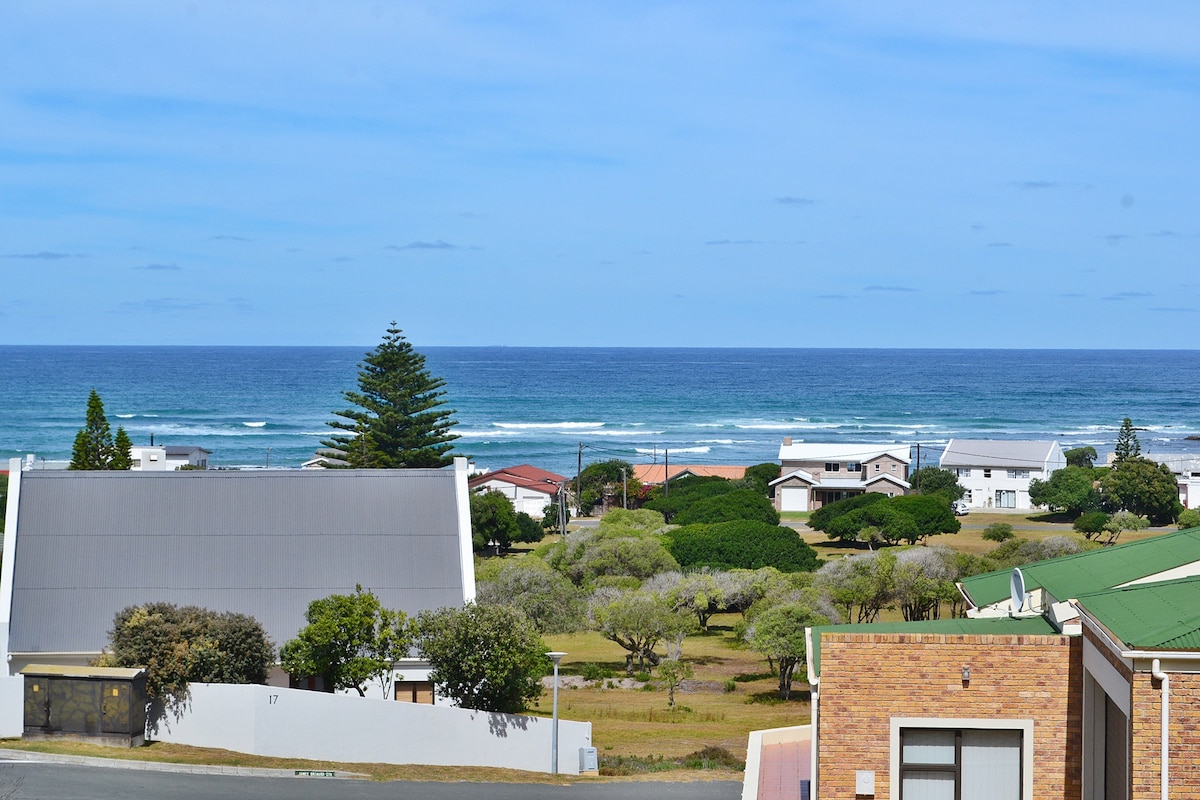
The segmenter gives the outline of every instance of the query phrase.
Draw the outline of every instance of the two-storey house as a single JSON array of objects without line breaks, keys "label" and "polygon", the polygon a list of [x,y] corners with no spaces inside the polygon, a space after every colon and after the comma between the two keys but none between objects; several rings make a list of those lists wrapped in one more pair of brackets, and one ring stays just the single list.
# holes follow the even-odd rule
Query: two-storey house
[{"label": "two-storey house", "polygon": [[1053,472],[1066,466],[1065,456],[1059,444],[1053,441],[951,439],[939,462],[941,467],[955,473],[961,486],[967,490],[964,500],[970,508],[985,508],[1030,510],[1034,507],[1029,498],[1029,486],[1032,479],[1047,480]]},{"label": "two-storey house", "polygon": [[865,443],[822,444],[818,443],[794,443],[788,436],[780,447],[781,476],[771,483],[774,493],[776,509],[780,511],[812,511],[828,503],[866,492],[878,492],[891,496],[906,494],[909,488],[910,451],[908,446],[894,447]]}]

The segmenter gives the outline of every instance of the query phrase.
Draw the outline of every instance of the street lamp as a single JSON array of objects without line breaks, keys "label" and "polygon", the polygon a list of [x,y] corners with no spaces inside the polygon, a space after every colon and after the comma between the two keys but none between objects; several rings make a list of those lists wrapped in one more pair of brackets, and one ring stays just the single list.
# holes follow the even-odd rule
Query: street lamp
[{"label": "street lamp", "polygon": [[559,677],[559,665],[566,652],[552,651],[545,654],[553,661],[553,673],[554,677],[553,690],[552,721],[552,774],[558,774],[558,699]]}]

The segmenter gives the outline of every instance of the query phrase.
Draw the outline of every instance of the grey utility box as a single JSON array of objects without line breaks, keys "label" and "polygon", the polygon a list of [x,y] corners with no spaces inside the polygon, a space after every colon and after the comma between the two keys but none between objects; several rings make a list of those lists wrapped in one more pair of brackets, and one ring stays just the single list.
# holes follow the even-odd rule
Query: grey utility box
[{"label": "grey utility box", "polygon": [[593,747],[584,747],[579,749],[579,770],[580,774],[598,774],[598,758],[597,749]]}]

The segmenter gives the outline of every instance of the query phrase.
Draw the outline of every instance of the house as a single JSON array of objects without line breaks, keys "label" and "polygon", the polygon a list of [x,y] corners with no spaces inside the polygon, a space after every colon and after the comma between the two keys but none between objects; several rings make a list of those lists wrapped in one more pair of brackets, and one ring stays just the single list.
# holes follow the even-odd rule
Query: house
[{"label": "house", "polygon": [[1200,508],[1200,457],[1192,454],[1153,454],[1148,452],[1143,453],[1143,457],[1160,464],[1166,465],[1176,477],[1179,491],[1179,500],[1185,509]]},{"label": "house", "polygon": [[166,471],[183,469],[207,469],[207,457],[212,451],[196,446],[175,446],[151,445],[149,446],[135,446],[131,447],[132,471]]},{"label": "house", "polygon": [[[374,593],[384,606],[414,615],[425,609],[463,605],[475,597],[465,459],[456,459],[453,469],[105,472],[21,471],[15,459],[11,467],[0,583],[0,653],[5,657],[0,675],[0,736],[20,736],[22,712],[21,669],[30,664],[86,665],[103,651],[116,612],[131,605],[157,601],[251,614],[279,646],[301,630],[309,602],[335,593],[350,594],[358,584]],[[395,696],[430,700],[427,665],[406,661],[393,673]],[[276,668],[269,679],[272,685],[288,687],[289,676]]]},{"label": "house", "polygon": [[718,477],[728,480],[739,480],[744,479],[747,467],[743,466],[715,465],[635,464],[631,478],[646,486],[662,485],[668,478],[672,481],[685,477]]},{"label": "house", "polygon": [[[808,680],[812,689],[811,747],[808,751],[812,798],[992,798],[999,800],[1121,800],[1200,797],[1200,607],[1200,529],[1192,529],[1124,545],[1027,565],[1019,570],[1024,582],[1008,572],[1008,594],[1021,601],[997,614],[976,613],[972,618],[813,627],[806,631]],[[997,603],[999,573],[965,580],[961,590],[968,601]],[[758,797],[748,786],[742,797]]]},{"label": "house", "polygon": [[774,493],[776,510],[782,511],[812,511],[832,502],[867,492],[878,492],[891,496],[904,494],[910,489],[909,478],[910,451],[908,446],[893,447],[871,444],[838,444],[794,443],[789,437],[784,439],[779,452],[781,476],[769,484]]},{"label": "house", "polygon": [[526,464],[525,464],[476,475],[470,478],[468,484],[471,491],[497,491],[505,495],[512,503],[516,512],[523,512],[539,519],[544,515],[546,508],[552,504],[565,481],[566,477]]},{"label": "house", "polygon": [[1030,510],[1034,508],[1029,498],[1029,486],[1032,479],[1047,480],[1053,472],[1066,466],[1066,459],[1058,442],[1048,441],[950,439],[938,465],[954,473],[962,487],[967,490],[963,499],[970,508],[988,508]]}]

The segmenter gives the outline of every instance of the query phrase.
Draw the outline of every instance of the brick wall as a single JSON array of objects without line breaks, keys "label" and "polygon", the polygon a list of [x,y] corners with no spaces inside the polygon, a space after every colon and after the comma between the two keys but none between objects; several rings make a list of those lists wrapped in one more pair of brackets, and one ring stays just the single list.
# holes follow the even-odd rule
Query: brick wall
[{"label": "brick wall", "polygon": [[[1200,674],[1168,673],[1170,688],[1170,723],[1169,776],[1171,800],[1200,800]],[[1160,797],[1161,763],[1161,684],[1147,672],[1137,672],[1133,676],[1131,749],[1133,764],[1131,772],[1132,800],[1156,800]]]},{"label": "brick wall", "polygon": [[[894,717],[1034,719],[1034,796],[1040,800],[1079,800],[1081,795],[1082,663],[1080,639],[1060,636],[996,636],[970,635],[825,633],[821,641],[821,679],[819,691],[819,763],[818,790],[821,800],[855,800],[855,770],[875,770],[877,799],[890,797],[890,720]],[[960,679],[963,664],[972,668],[969,686]]]}]

